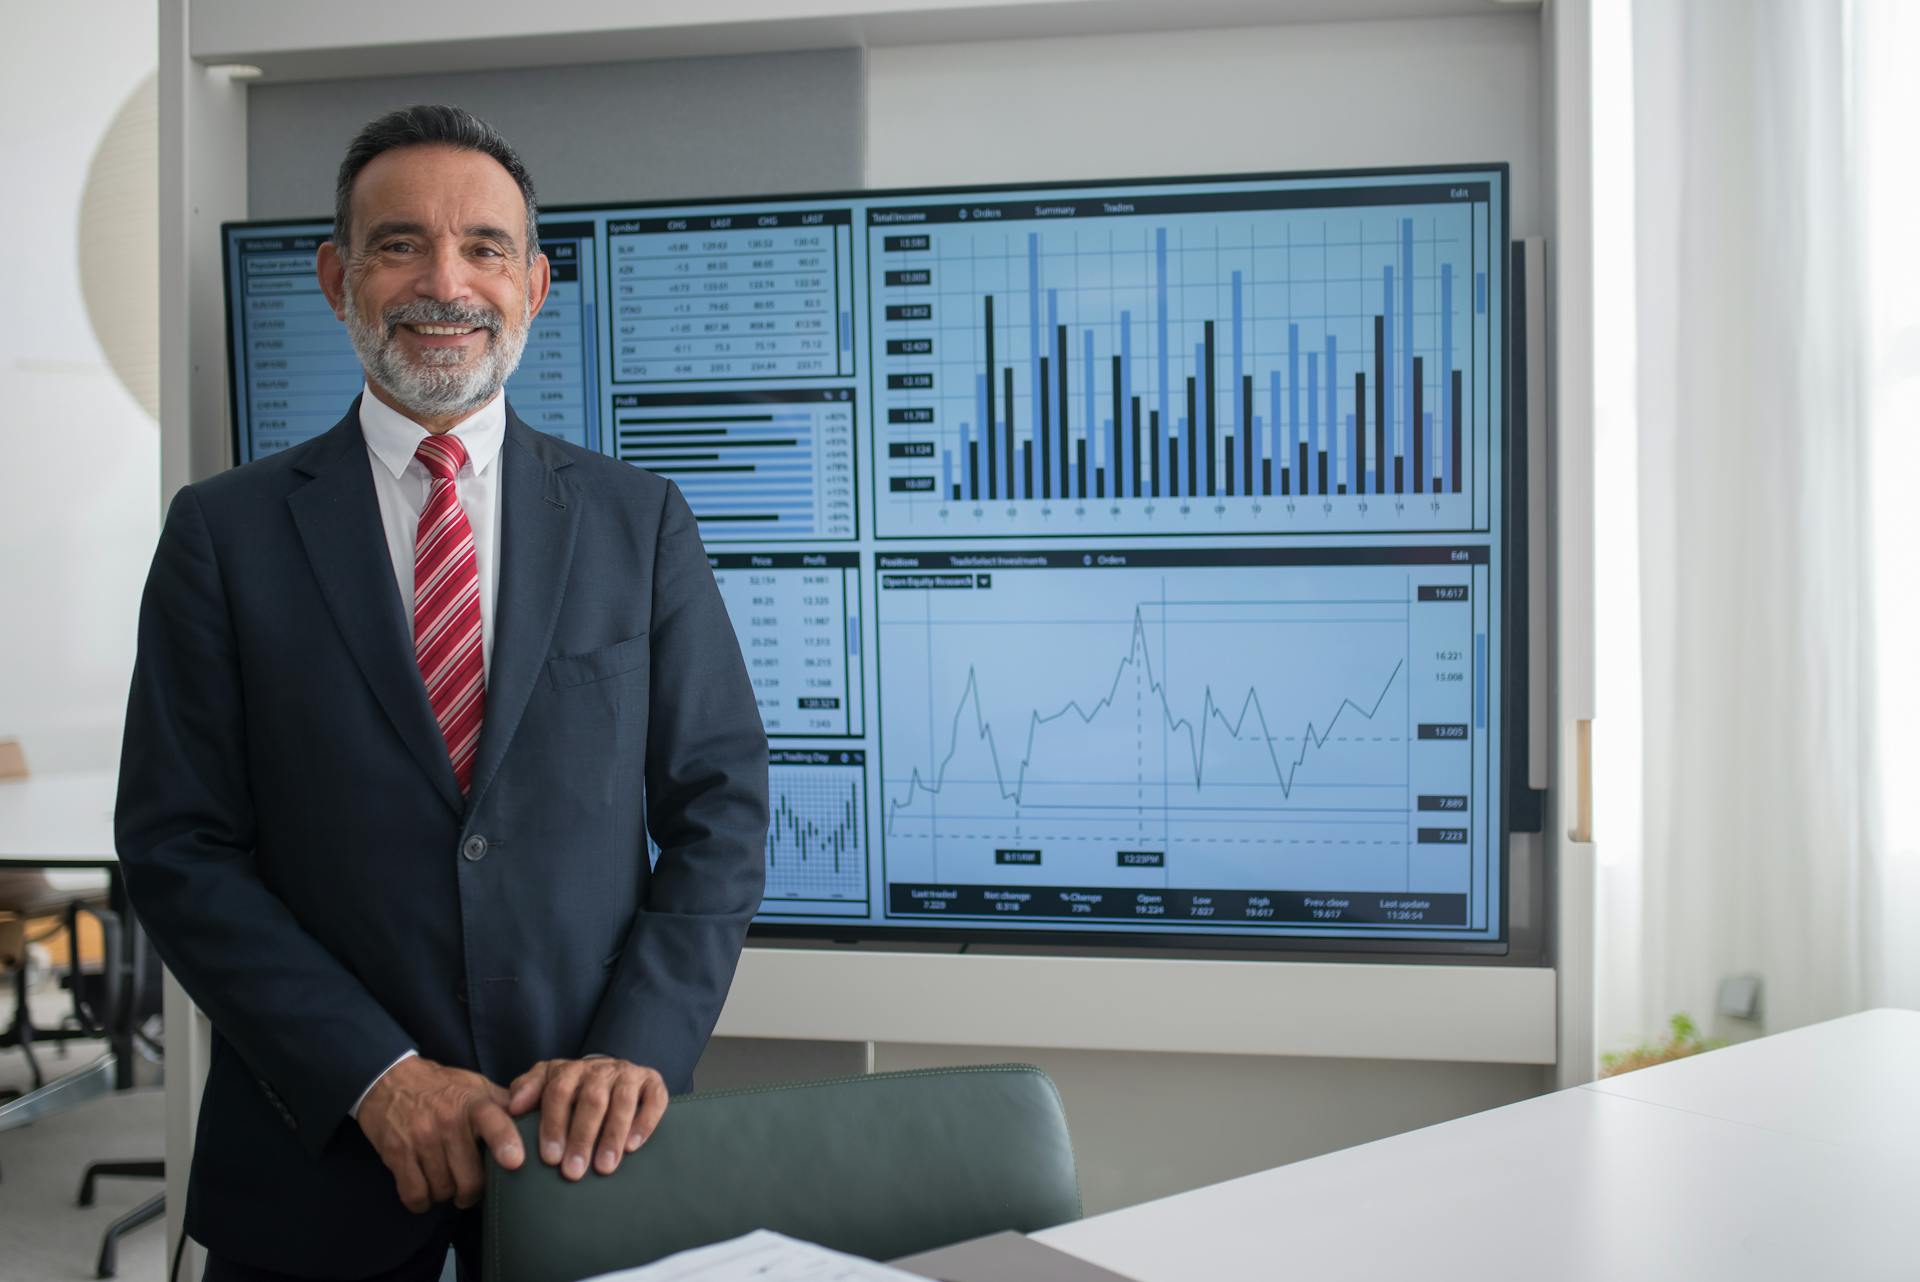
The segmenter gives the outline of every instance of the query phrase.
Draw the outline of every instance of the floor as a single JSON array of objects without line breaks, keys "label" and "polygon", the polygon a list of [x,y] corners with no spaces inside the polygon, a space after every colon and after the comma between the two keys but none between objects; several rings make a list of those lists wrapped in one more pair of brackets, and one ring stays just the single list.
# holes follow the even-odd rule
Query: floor
[{"label": "floor", "polygon": [[[151,1159],[164,1152],[164,1104],[157,1066],[141,1064],[133,1091],[113,1094],[18,1129],[0,1132],[0,1282],[49,1282],[94,1278],[102,1231],[110,1222],[159,1191],[158,1182],[144,1179],[108,1179],[98,1182],[95,1205],[82,1209],[74,1203],[85,1166],[91,1161]],[[121,1240],[117,1276],[130,1282],[160,1282],[165,1272],[165,1228],[158,1220]],[[88,1064],[105,1049],[101,1042],[67,1042],[64,1058],[59,1046],[36,1047],[42,1070],[51,1076]],[[32,1082],[23,1053],[12,1048],[0,1051],[0,1089],[24,1089]],[[65,993],[55,989],[35,992],[30,998],[38,1026],[54,1024],[67,1009]],[[11,994],[0,1014],[0,1026],[11,1022]]]}]

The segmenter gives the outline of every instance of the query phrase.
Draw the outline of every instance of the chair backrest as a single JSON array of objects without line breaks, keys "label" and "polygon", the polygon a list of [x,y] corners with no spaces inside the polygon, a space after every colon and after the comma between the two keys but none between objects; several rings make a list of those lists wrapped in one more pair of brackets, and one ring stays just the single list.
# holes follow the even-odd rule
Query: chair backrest
[{"label": "chair backrest", "polygon": [[673,1099],[659,1129],[610,1176],[589,1175],[573,1184],[536,1158],[537,1113],[519,1120],[530,1161],[515,1173],[489,1163],[484,1213],[484,1273],[490,1282],[568,1282],[764,1228],[870,1258],[888,1259],[1003,1230],[1031,1231],[1080,1218],[1079,1190],[1064,1113],[1052,1080],[1031,1065],[1001,1065],[891,1073],[738,1091],[693,1093]]}]

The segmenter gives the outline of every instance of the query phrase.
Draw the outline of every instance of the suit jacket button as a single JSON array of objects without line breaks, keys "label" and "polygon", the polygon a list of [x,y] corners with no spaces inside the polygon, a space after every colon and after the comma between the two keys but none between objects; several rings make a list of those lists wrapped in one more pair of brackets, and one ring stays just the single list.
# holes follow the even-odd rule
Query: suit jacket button
[{"label": "suit jacket button", "polygon": [[478,861],[484,857],[487,850],[488,843],[484,837],[476,834],[467,838],[462,847],[461,852],[465,859],[472,861]]}]

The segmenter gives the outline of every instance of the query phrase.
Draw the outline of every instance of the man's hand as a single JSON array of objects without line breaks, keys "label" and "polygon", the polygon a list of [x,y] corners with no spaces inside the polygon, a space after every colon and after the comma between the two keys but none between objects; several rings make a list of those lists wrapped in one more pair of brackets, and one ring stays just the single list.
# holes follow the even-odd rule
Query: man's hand
[{"label": "man's hand", "polygon": [[600,1174],[613,1174],[625,1154],[633,1152],[651,1135],[667,1108],[668,1093],[661,1075],[656,1070],[613,1058],[541,1061],[512,1082],[507,1105],[514,1116],[521,1116],[538,1106],[542,1111],[539,1146],[541,1159],[548,1165],[559,1165],[565,1179],[582,1179],[590,1161]]},{"label": "man's hand", "polygon": [[475,1138],[486,1144],[502,1167],[516,1170],[524,1156],[515,1126],[506,1109],[507,1092],[481,1075],[414,1056],[398,1062],[373,1085],[360,1107],[357,1121],[394,1177],[400,1200],[415,1214],[450,1200],[463,1209],[477,1204],[484,1190],[484,1175]]}]

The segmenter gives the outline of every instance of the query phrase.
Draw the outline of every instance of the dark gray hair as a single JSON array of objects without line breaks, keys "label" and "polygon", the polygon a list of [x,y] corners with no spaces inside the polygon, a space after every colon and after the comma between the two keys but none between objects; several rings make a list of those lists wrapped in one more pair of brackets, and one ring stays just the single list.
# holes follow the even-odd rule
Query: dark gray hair
[{"label": "dark gray hair", "polygon": [[538,254],[537,201],[531,177],[515,151],[495,129],[470,111],[450,105],[420,104],[393,110],[367,123],[353,139],[340,166],[336,181],[333,243],[344,253],[349,249],[350,193],[359,173],[377,156],[392,149],[421,145],[441,145],[483,153],[498,162],[514,180],[524,196],[527,233],[526,257],[529,262]]}]

